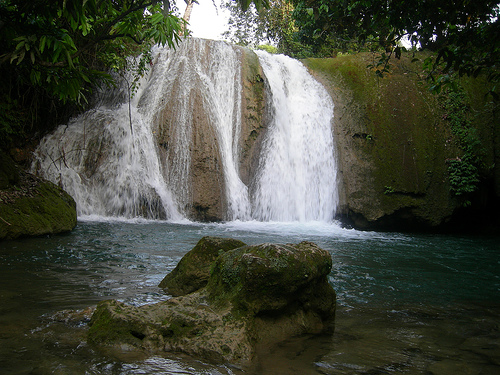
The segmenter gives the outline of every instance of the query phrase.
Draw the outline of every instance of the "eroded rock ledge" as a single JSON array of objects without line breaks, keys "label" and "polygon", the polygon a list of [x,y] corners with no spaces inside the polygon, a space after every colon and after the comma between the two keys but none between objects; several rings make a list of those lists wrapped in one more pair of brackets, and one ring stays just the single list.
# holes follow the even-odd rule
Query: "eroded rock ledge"
[{"label": "eroded rock ledge", "polygon": [[[92,316],[88,342],[106,347],[116,347],[120,349],[138,349],[154,352],[172,351],[181,352],[211,360],[238,363],[250,362],[260,348],[277,344],[291,337],[306,334],[333,333],[334,325],[336,295],[327,278],[332,266],[331,254],[310,242],[302,242],[298,244],[266,244],[247,246],[235,240],[205,237],[183,259],[201,259],[203,253],[210,253],[203,267],[209,266],[209,278],[202,272],[200,277],[200,288],[190,293],[155,304],[138,307],[132,306],[113,300],[101,302]],[[177,268],[176,277],[161,283],[169,289],[171,280],[178,281],[182,266]]]}]

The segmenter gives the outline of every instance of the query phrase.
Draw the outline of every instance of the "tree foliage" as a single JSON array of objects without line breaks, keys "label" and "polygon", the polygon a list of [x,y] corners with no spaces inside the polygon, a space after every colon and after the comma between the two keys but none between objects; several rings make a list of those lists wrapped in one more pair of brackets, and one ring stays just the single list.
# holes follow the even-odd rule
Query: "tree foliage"
[{"label": "tree foliage", "polygon": [[[64,116],[69,114],[69,106],[83,107],[94,89],[104,84],[114,84],[110,71],[128,69],[129,56],[143,54],[143,60],[136,65],[138,76],[148,67],[147,61],[152,44],[175,46],[180,40],[179,32],[183,21],[175,15],[168,1],[148,0],[57,0],[53,1],[35,0],[0,0],[0,96],[8,97],[9,117],[0,116],[0,133],[3,143],[12,135],[23,135],[34,132],[63,120]],[[26,121],[14,124],[9,120],[14,114]]]},{"label": "tree foliage", "polygon": [[272,0],[268,1],[265,7],[259,8],[253,5],[245,9],[238,4],[229,0],[224,3],[224,7],[229,10],[231,15],[228,21],[228,30],[222,35],[227,39],[236,44],[245,46],[256,47],[260,44],[265,44],[269,43],[276,47],[279,52],[295,57],[304,57],[304,53],[300,53],[303,46],[296,42],[295,34],[298,32],[293,17],[293,5],[289,2],[285,0]]},{"label": "tree foliage", "polygon": [[0,16],[2,20],[0,31],[1,41],[1,65],[9,64],[23,82],[40,88],[63,101],[69,100],[80,102],[85,99],[85,92],[95,83],[101,80],[110,81],[108,70],[123,67],[132,48],[139,52],[147,50],[152,44],[175,45],[179,40],[180,20],[159,2],[155,0],[60,0],[48,2],[41,0],[1,0],[0,5]]},{"label": "tree foliage", "polygon": [[[433,79],[435,73],[452,71],[457,73],[476,76],[481,73],[486,73],[491,81],[498,82],[498,63],[500,55],[500,21],[498,17],[500,9],[498,0],[482,0],[478,1],[464,0],[300,0],[291,0],[295,7],[294,17],[299,30],[298,35],[300,42],[310,46],[315,54],[326,56],[337,50],[345,51],[351,48],[358,49],[380,50],[381,54],[380,66],[386,66],[388,59],[401,54],[401,41],[406,38],[412,46],[437,52],[424,64]],[[436,88],[449,79],[445,76],[439,76],[442,81],[436,81]]]}]

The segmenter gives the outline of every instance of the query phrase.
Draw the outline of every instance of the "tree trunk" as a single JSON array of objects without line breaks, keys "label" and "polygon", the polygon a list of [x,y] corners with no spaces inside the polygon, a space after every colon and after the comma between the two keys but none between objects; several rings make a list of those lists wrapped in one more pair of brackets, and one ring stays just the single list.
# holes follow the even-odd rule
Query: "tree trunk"
[{"label": "tree trunk", "polygon": [[189,22],[192,11],[195,1],[193,0],[186,0],[186,4],[187,4],[183,17],[185,24],[183,25],[182,34],[180,35],[184,35],[185,34],[187,25]]}]

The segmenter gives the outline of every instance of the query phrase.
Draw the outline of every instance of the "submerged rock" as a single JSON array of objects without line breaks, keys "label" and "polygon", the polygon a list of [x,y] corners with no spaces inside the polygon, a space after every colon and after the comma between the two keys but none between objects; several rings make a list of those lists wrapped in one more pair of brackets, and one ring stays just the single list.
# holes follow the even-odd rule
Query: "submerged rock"
[{"label": "submerged rock", "polygon": [[220,255],[224,252],[247,245],[239,240],[224,238],[212,237],[206,236],[201,239],[193,249],[184,256],[172,272],[166,275],[159,285],[162,288],[169,294],[176,296],[184,295],[195,291],[203,287],[207,284],[209,277],[210,266],[215,260]]},{"label": "submerged rock", "polygon": [[[334,325],[336,295],[327,278],[332,266],[332,261],[329,253],[311,242],[304,242],[294,245],[265,244],[254,246],[244,246],[224,252],[213,261],[207,285],[189,294],[155,304],[138,307],[112,300],[100,302],[90,322],[89,339],[90,343],[122,349],[140,349],[152,352],[173,351],[181,352],[211,360],[244,363],[253,359],[259,349],[271,346],[295,336],[306,334],[333,333]],[[213,242],[214,238],[206,238],[199,242]]]}]

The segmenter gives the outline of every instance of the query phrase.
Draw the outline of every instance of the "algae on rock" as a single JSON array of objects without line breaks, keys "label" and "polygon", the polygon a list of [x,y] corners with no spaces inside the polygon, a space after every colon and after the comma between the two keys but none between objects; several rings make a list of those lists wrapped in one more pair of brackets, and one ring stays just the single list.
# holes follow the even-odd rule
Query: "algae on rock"
[{"label": "algae on rock", "polygon": [[166,275],[159,285],[159,287],[164,289],[166,293],[176,296],[184,295],[195,291],[205,286],[209,279],[210,267],[218,256],[224,252],[246,245],[239,240],[206,236],[201,239],[192,250],[189,251],[180,261],[172,272]]},{"label": "algae on rock", "polygon": [[[341,198],[339,210],[340,219],[360,229],[391,230],[407,230],[430,229],[445,225],[456,213],[460,203],[450,194],[447,160],[457,157],[459,152],[437,96],[429,92],[423,79],[409,56],[402,56],[401,60],[393,60],[390,73],[380,80],[372,70],[367,69],[372,55],[360,53],[355,55],[338,56],[332,59],[310,59],[303,61],[315,77],[323,83],[334,100],[334,132],[337,145]],[[481,112],[485,97],[476,86],[474,98],[476,111]],[[495,119],[490,116],[483,122],[474,124],[481,129],[490,129]],[[482,137],[489,142],[496,135],[490,130]]]},{"label": "algae on rock", "polygon": [[16,167],[10,158],[4,155],[1,158],[1,170],[8,172],[2,174],[6,176],[0,188],[0,239],[13,239],[26,236],[34,236],[71,231],[76,225],[77,218],[76,211],[76,204],[72,197],[59,187],[51,182],[43,180]]}]

